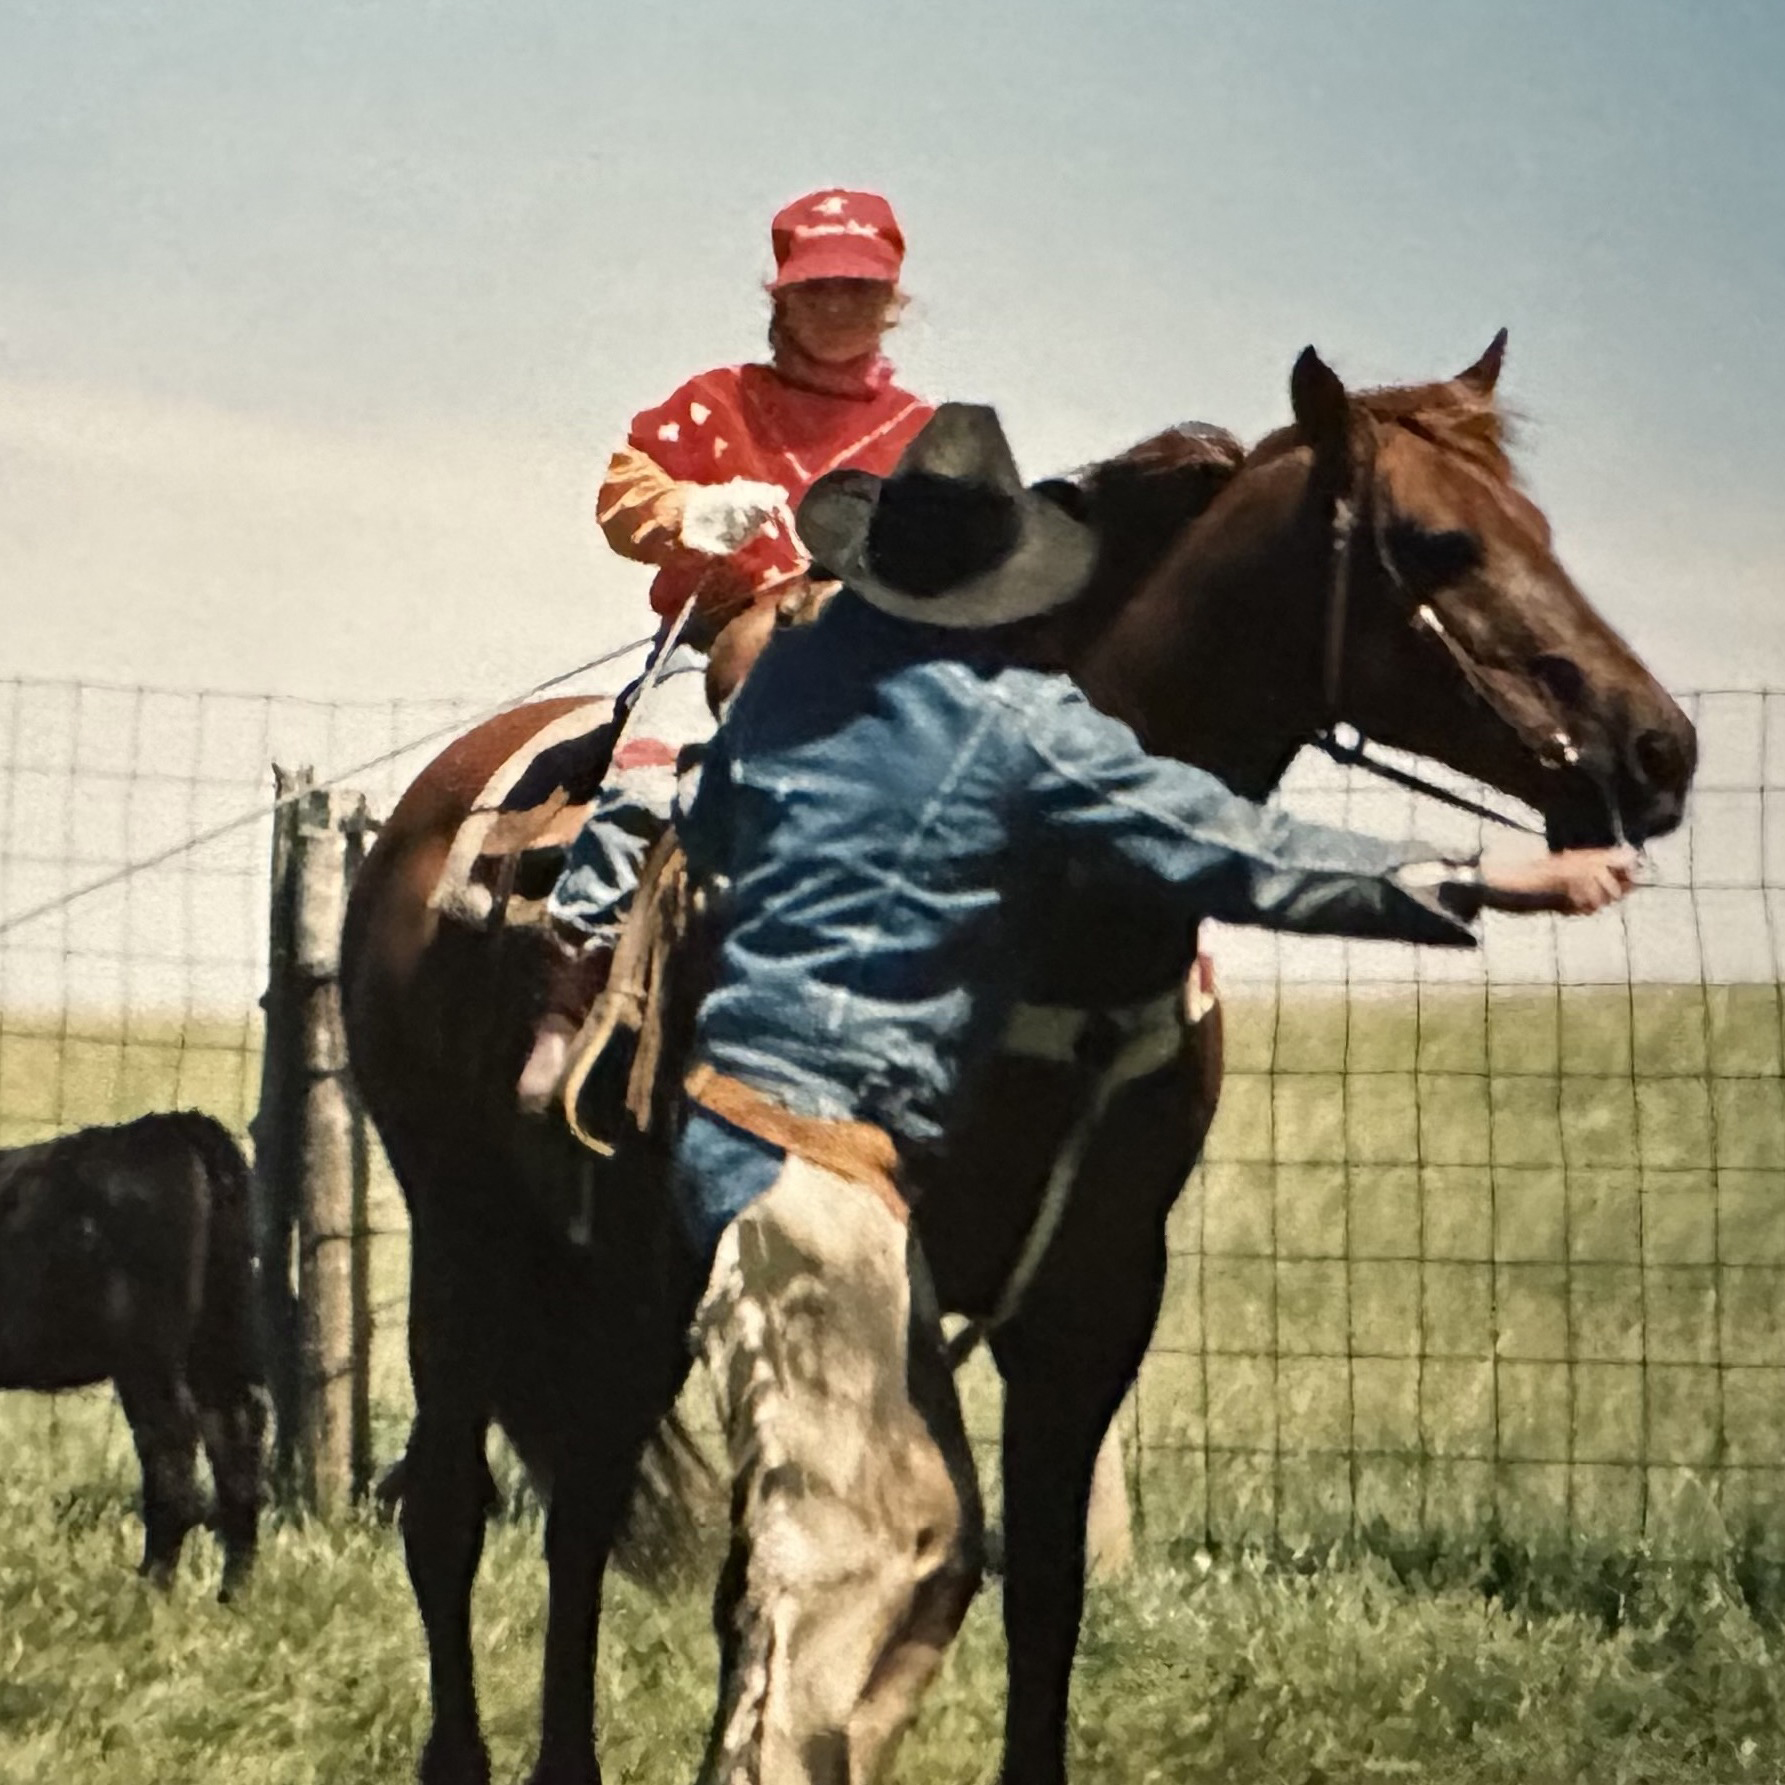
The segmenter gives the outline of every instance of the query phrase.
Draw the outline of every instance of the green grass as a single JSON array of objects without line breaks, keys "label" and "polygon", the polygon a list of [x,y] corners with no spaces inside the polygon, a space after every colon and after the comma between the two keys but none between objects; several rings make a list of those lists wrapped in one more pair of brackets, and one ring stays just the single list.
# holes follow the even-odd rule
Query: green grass
[{"label": "green grass", "polygon": [[[1173,1283],[1154,1354],[1126,1414],[1144,1564],[1130,1581],[1093,1592],[1076,1692],[1071,1753],[1077,1778],[1185,1782],[1422,1780],[1448,1785],[1785,1779],[1785,1324],[1785,1126],[1774,987],[1585,991],[1232,1001],[1228,1098],[1205,1167],[1172,1218]],[[136,1583],[135,1469],[127,1438],[105,1395],[0,1398],[0,1785],[228,1780],[231,1785],[407,1782],[426,1723],[423,1648],[394,1533],[370,1524],[271,1526],[260,1580],[242,1605],[217,1607],[215,1547],[197,1538],[171,1597]],[[128,1030],[10,1018],[0,1025],[0,1140],[190,1101],[243,1125],[259,1081],[251,1023],[135,1024]],[[608,1778],[651,1785],[692,1776],[713,1686],[703,1586],[660,1602],[615,1582],[600,1673]],[[536,1521],[492,1526],[477,1598],[479,1672],[497,1779],[521,1777],[534,1743],[544,1592]],[[993,1593],[978,1602],[898,1769],[909,1785],[991,1779],[1001,1712],[1002,1642]],[[373,1250],[380,1456],[393,1455],[404,1424],[400,1232]],[[974,1431],[996,1432],[997,1388],[978,1359],[963,1386]],[[400,1229],[400,1204],[380,1179],[373,1223]]]},{"label": "green grass", "polygon": [[13,1010],[0,1012],[0,1146],[28,1143],[83,1125],[121,1122],[154,1110],[184,1107],[205,1108],[237,1132],[245,1132],[258,1101],[261,1066],[260,1013],[182,1017],[151,1013],[117,1016]]},{"label": "green grass", "polygon": [[[1440,1785],[1773,1781],[1785,1774],[1785,1654],[1775,1628],[1750,1613],[1734,1581],[1714,1570],[1502,1573],[1493,1593],[1472,1563],[1420,1580],[1373,1558],[1305,1569],[1189,1556],[1092,1593],[1073,1707],[1074,1776],[1135,1785],[1253,1780],[1313,1785],[1409,1778]],[[201,1537],[165,1598],[134,1580],[133,1476],[97,1397],[74,1396],[55,1409],[19,1396],[0,1403],[0,1780],[6,1785],[205,1785],[405,1785],[427,1718],[422,1646],[394,1532],[371,1524],[272,1528],[257,1583],[238,1605],[217,1607],[215,1550]],[[696,1767],[714,1676],[702,1587],[659,1601],[621,1580],[610,1585],[599,1689],[609,1779],[681,1785]],[[531,1758],[544,1610],[538,1524],[526,1517],[493,1525],[475,1598],[481,1691],[498,1780],[518,1779]],[[907,1785],[976,1785],[993,1777],[1001,1712],[1002,1644],[993,1590],[975,1608],[897,1768]]]},{"label": "green grass", "polygon": [[[1204,1536],[1299,1546],[1379,1530],[1398,1542],[1472,1546],[1498,1534],[1539,1546],[1566,1540],[1679,1554],[1785,1550],[1785,1088],[1779,987],[1637,987],[1320,989],[1229,995],[1228,1081],[1205,1161],[1170,1219],[1170,1286],[1153,1352],[1124,1417],[1146,1536],[1156,1548]],[[249,1018],[117,1023],[0,1012],[0,1142],[191,1101],[242,1127],[258,1090],[257,1026]],[[374,1400],[387,1411],[381,1456],[399,1443],[408,1386],[403,1348],[406,1253],[400,1200],[382,1175],[373,1189]],[[981,1368],[965,1397],[988,1463],[998,1418],[996,1386]]]},{"label": "green grass", "polygon": [[[1785,1525],[1785,1096],[1776,986],[1538,989],[1405,988],[1378,995],[1310,991],[1232,1000],[1227,1085],[1204,1163],[1171,1217],[1172,1272],[1163,1319],[1131,1416],[1150,1528],[1298,1544],[1370,1529],[1467,1546],[1496,1531],[1539,1545],[1570,1538],[1690,1554],[1780,1545]],[[1145,1492],[1150,1471],[1171,1479],[1172,1492]]]}]

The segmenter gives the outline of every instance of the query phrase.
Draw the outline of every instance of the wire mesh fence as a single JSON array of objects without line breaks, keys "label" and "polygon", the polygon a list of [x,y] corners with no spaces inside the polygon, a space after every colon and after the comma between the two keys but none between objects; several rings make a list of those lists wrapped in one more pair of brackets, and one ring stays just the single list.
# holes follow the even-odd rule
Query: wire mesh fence
[{"label": "wire mesh fence", "polygon": [[[1693,701],[1704,757],[1689,826],[1653,847],[1643,894],[1592,920],[1490,917],[1474,955],[1224,932],[1214,938],[1229,1010],[1228,1080],[1205,1159],[1171,1220],[1172,1277],[1163,1324],[1127,1418],[1149,1530],[1303,1543],[1351,1533],[1456,1543],[1494,1530],[1531,1542],[1572,1538],[1675,1552],[1751,1543],[1778,1550],[1785,1511],[1785,1119],[1779,981],[1785,974],[1785,698],[1711,693]],[[1478,823],[1305,759],[1285,796],[1306,814],[1462,848],[1482,842]]]},{"label": "wire mesh fence", "polygon": [[[1785,967],[1785,693],[1695,696],[1703,761],[1689,826],[1652,849],[1647,891],[1594,920],[1489,918],[1483,948],[1469,954],[1220,931],[1212,940],[1228,1015],[1228,1080],[1207,1155],[1171,1218],[1171,1284],[1155,1346],[1122,1418],[1142,1525],[1149,1538],[1319,1540],[1351,1533],[1450,1543],[1487,1531],[1684,1549],[1785,1541],[1785,1086],[1779,986]],[[355,786],[382,812],[438,745],[402,746],[472,714],[473,702],[344,704],[0,680],[0,921],[241,817],[225,834],[0,936],[0,1145],[163,1107],[199,1105],[244,1132],[258,1091],[273,761],[313,764],[321,777],[384,756]],[[1481,823],[1309,757],[1294,769],[1282,797],[1307,815],[1465,850],[1483,842]],[[405,1412],[402,1206],[382,1175],[373,1194],[374,1402],[382,1455],[394,1454]],[[967,1399],[988,1455],[997,1401],[981,1359]]]},{"label": "wire mesh fence", "polygon": [[[156,1108],[206,1108],[246,1141],[260,1090],[264,1027],[260,1001],[267,984],[274,765],[312,765],[323,780],[347,770],[376,813],[388,811],[412,777],[484,704],[471,698],[345,703],[25,678],[0,679],[0,924],[14,924],[0,933],[0,1146],[18,1145],[90,1124],[122,1121]],[[393,1179],[377,1160],[370,1202],[370,1269],[376,1337],[372,1389],[384,1456],[398,1445],[408,1397],[405,1358],[406,1221]],[[12,1396],[0,1419],[24,1441],[52,1444],[77,1468],[101,1452],[116,1466],[130,1451],[120,1417],[97,1417],[74,1396],[60,1405]],[[571,692],[612,692],[624,665],[566,684]]]}]

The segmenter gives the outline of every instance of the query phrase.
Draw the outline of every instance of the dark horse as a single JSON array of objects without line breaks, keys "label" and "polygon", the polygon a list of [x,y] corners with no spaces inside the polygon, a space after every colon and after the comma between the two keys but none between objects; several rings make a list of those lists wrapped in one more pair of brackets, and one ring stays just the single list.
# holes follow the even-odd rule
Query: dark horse
[{"label": "dark horse", "polygon": [[[1206,475],[1179,477],[1169,435],[1053,491],[1097,527],[1103,546],[1092,589],[1038,645],[1157,751],[1207,766],[1246,795],[1265,796],[1307,740],[1338,720],[1488,782],[1541,810],[1555,844],[1652,837],[1678,824],[1696,756],[1690,724],[1571,582],[1553,554],[1546,519],[1514,482],[1493,397],[1504,337],[1477,363],[1445,383],[1351,395],[1310,349],[1291,380],[1295,426],[1265,441],[1209,494]],[[552,1488],[545,1543],[551,1578],[536,1785],[588,1785],[596,1779],[591,1668],[603,1570],[640,1453],[685,1373],[684,1322],[696,1287],[664,1209],[661,1132],[628,1144],[592,1184],[564,1134],[518,1122],[510,1106],[540,964],[520,933],[480,934],[431,902],[457,831],[499,766],[566,719],[567,702],[508,712],[454,744],[408,790],[362,870],[349,911],[344,966],[351,1061],[413,1211],[411,1346],[417,1411],[408,1455],[403,1537],[428,1644],[434,1719],[419,1771],[428,1785],[487,1780],[472,1678],[468,1598],[481,1547],[481,1445],[494,1419]],[[1053,1785],[1064,1778],[1067,1691],[1082,1607],[1085,1510],[1095,1454],[1150,1339],[1166,1274],[1165,1217],[1192,1167],[1212,1113],[1219,1027],[1185,1023],[1177,1060],[1119,1092],[1093,1132],[1064,1221],[1018,1309],[990,1341],[1006,1387],[1003,1439],[1008,1692],[1003,1777],[1013,1785]],[[1080,1084],[1071,1067],[1007,1055],[985,1079],[944,1155],[914,1169],[918,1227],[946,1308],[981,1317],[992,1311],[1026,1237]],[[1106,981],[1121,914],[1097,931],[1056,938],[1036,962],[1035,1001],[1057,1006],[1152,996],[1186,978],[1195,935],[1115,988]]]},{"label": "dark horse", "polygon": [[195,1111],[149,1114],[125,1125],[83,1129],[49,1141],[0,1152],[0,1389],[56,1391],[112,1380],[129,1423],[143,1472],[144,1574],[163,1586],[173,1577],[187,1532],[206,1518],[194,1470],[201,1441],[211,1466],[216,1496],[215,1524],[225,1550],[221,1597],[228,1599],[250,1570],[257,1541],[265,1402],[255,1320],[248,1166],[235,1140],[214,1118]]}]

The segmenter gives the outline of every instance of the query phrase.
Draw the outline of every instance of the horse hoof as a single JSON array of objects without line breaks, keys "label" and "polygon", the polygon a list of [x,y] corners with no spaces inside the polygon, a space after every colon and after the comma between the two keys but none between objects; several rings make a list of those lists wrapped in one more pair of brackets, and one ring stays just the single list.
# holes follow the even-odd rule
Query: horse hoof
[{"label": "horse hoof", "polygon": [[231,1604],[241,1596],[249,1583],[253,1565],[253,1556],[226,1559],[217,1596],[218,1604]]},{"label": "horse hoof", "polygon": [[527,1779],[527,1785],[601,1785],[601,1772],[592,1754],[587,1756],[566,1760],[547,1759],[543,1755]]},{"label": "horse hoof", "polygon": [[450,1742],[431,1737],[423,1751],[417,1770],[418,1785],[491,1785],[491,1772],[487,1751],[481,1741],[474,1738],[468,1743],[462,1739]]}]

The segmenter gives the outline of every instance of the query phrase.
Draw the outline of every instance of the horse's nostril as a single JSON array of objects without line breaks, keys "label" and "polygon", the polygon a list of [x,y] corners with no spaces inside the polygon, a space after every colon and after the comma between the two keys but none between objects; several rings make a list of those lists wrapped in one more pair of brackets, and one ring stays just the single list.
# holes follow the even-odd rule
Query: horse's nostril
[{"label": "horse's nostril", "polygon": [[1635,763],[1643,779],[1652,786],[1671,786],[1684,779],[1685,767],[1683,753],[1678,742],[1671,733],[1658,729],[1647,729],[1638,734],[1632,747]]}]

